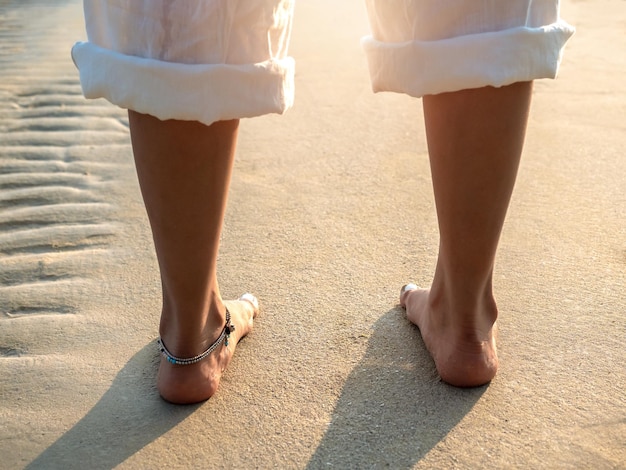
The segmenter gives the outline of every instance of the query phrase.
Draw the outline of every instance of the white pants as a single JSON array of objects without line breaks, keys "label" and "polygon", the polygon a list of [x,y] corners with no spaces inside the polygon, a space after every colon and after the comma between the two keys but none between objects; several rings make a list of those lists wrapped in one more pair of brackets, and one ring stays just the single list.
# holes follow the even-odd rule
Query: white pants
[{"label": "white pants", "polygon": [[[287,55],[295,0],[84,0],[84,6],[88,41],[75,44],[71,52],[78,69],[86,98],[105,98],[116,105],[165,119],[195,120],[208,124],[221,120],[258,116],[269,113],[282,113],[293,104],[294,60]],[[366,0],[373,35],[361,40],[367,56],[374,91],[395,91],[417,96],[491,85],[501,86],[516,82],[556,76],[564,44],[573,33],[574,29],[558,17],[558,0]]]},{"label": "white pants", "polygon": [[556,77],[564,45],[574,32],[572,27],[559,18],[559,0],[366,0],[373,35],[361,40],[368,59],[373,90],[401,92],[417,97],[486,86],[499,87],[517,82]]},{"label": "white pants", "polygon": [[292,22],[294,0],[83,0],[88,42],[77,43],[72,50],[73,59],[79,69],[82,88],[86,98],[105,98],[114,104],[162,119],[194,120],[209,124],[221,120],[258,116],[269,113],[282,113],[292,105],[294,93],[294,61],[287,54]]}]

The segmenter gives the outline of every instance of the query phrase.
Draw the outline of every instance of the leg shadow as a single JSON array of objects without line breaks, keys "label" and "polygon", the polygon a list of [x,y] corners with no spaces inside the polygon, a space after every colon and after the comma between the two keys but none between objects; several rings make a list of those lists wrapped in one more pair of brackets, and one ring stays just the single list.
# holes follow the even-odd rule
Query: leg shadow
[{"label": "leg shadow", "polygon": [[365,356],[349,375],[323,439],[308,464],[307,469],[337,468],[348,469],[387,468],[411,468],[448,434],[472,408],[487,388],[461,389],[452,387],[440,381],[433,363],[422,342],[418,329],[409,323],[401,307],[396,307],[385,314],[376,322]]},{"label": "leg shadow", "polygon": [[155,388],[157,370],[159,358],[155,344],[151,342],[136,354],[131,359],[117,375],[109,389],[98,402],[82,419],[27,466],[26,469],[69,469],[74,468],[107,469],[113,468],[174,427],[197,409],[199,405],[183,407],[169,404],[160,399]]}]

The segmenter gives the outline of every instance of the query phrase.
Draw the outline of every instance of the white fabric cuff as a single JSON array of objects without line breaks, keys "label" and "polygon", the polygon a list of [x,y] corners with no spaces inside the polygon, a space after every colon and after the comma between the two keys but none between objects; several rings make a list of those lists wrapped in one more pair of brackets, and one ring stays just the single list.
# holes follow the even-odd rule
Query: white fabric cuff
[{"label": "white fabric cuff", "polygon": [[86,98],[104,98],[118,106],[154,116],[162,120],[173,119],[199,121],[207,125],[217,121],[259,116],[270,113],[283,113],[293,105],[295,63],[291,57],[269,60],[261,63],[240,65],[222,64],[181,64],[126,55],[101,47],[89,42],[77,42],[72,49],[72,57],[79,70],[82,89]]},{"label": "white fabric cuff", "polygon": [[501,31],[467,35],[434,41],[412,41],[401,43],[386,43],[375,40],[372,36],[364,37],[361,42],[368,60],[373,92],[388,91],[404,93],[415,97],[487,86],[500,87],[514,83],[542,78],[556,78],[564,45],[574,32],[574,28],[561,20],[553,24],[537,28],[521,27]]}]

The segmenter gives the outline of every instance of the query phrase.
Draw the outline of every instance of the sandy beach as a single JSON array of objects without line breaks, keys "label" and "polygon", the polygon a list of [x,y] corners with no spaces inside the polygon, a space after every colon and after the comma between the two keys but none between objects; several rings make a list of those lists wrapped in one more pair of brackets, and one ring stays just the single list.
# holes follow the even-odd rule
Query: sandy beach
[{"label": "sandy beach", "polygon": [[490,385],[462,391],[441,382],[418,334],[398,305],[399,288],[408,281],[427,286],[434,270],[438,238],[420,100],[401,95],[372,93],[359,39],[369,31],[361,0],[299,0],[290,52],[297,60],[296,105],[285,115],[243,120],[220,257],[220,285],[225,299],[252,292],[259,297],[262,312],[251,335],[242,342],[216,396],[201,405],[182,407],[162,402],[155,389],[160,286],[151,237],[134,170],[126,112],[101,100],[85,101],[69,51],[74,42],[85,38],[80,0],[0,0],[0,469],[153,469],[157,468],[404,469],[459,468],[626,469],[626,171],[626,53],[626,2],[618,0],[564,0],[561,15],[578,29],[566,49],[558,80],[536,82],[528,135],[518,181],[500,245],[494,281],[500,309],[499,336],[500,372]]}]

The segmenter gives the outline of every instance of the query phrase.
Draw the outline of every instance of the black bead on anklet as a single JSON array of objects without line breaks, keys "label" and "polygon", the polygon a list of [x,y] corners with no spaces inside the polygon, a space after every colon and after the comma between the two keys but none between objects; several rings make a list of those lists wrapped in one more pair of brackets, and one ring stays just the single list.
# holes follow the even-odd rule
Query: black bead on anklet
[{"label": "black bead on anklet", "polygon": [[229,310],[226,307],[226,322],[225,326],[217,340],[208,347],[205,351],[198,355],[191,358],[179,358],[173,355],[168,351],[160,337],[157,340],[160,353],[164,356],[169,363],[177,365],[188,365],[196,363],[204,359],[208,356],[223,342],[225,346],[228,346],[230,334],[235,331],[235,327],[231,322],[231,318]]}]

